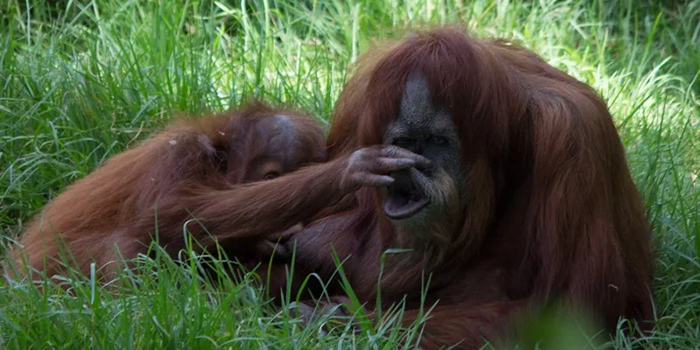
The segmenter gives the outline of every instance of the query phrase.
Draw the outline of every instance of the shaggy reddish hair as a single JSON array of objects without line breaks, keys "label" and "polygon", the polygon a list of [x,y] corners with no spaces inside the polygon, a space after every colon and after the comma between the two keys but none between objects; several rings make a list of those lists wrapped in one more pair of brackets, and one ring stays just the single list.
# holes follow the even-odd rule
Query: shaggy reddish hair
[{"label": "shaggy reddish hair", "polygon": [[[457,28],[442,28],[418,33],[387,48],[371,51],[361,59],[355,75],[347,84],[337,104],[328,138],[329,154],[332,159],[362,147],[381,143],[388,125],[397,118],[405,84],[412,73],[420,72],[427,78],[433,105],[445,107],[452,116],[461,139],[463,180],[469,192],[466,209],[459,218],[458,228],[447,237],[435,237],[446,244],[424,247],[422,264],[411,261],[386,266],[382,284],[382,295],[404,294],[421,282],[422,270],[432,271],[434,283],[442,289],[457,285],[466,278],[504,271],[506,283],[498,288],[511,301],[525,301],[529,305],[563,301],[597,317],[610,331],[614,331],[620,317],[650,322],[653,317],[651,293],[653,258],[650,249],[650,232],[642,201],[630,175],[623,147],[605,103],[589,86],[554,68],[530,51],[502,41],[474,39]],[[343,234],[349,232],[366,246],[379,234],[381,250],[391,248],[401,235],[384,216],[377,189],[362,189],[344,205],[354,207]],[[450,293],[450,302],[469,303],[472,298],[455,291]],[[370,283],[372,278],[358,277],[356,283]],[[366,256],[354,264],[368,266]],[[464,332],[470,325],[457,327]]]}]

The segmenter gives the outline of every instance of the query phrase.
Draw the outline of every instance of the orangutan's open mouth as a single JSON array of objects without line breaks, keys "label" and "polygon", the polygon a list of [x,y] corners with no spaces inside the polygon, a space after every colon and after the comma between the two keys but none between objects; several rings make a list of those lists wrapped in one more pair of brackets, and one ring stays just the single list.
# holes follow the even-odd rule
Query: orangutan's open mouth
[{"label": "orangutan's open mouth", "polygon": [[429,200],[415,184],[408,170],[392,173],[391,176],[395,179],[394,183],[387,187],[387,194],[384,203],[384,211],[386,216],[393,220],[398,220],[407,218],[412,216],[424,209],[430,202]]}]

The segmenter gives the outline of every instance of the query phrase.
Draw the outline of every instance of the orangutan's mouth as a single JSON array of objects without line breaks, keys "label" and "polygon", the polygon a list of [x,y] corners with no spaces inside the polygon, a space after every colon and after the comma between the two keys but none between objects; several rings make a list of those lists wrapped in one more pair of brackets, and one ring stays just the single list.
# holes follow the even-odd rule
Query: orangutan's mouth
[{"label": "orangutan's mouth", "polygon": [[396,220],[406,219],[418,213],[428,205],[430,201],[415,184],[408,170],[390,174],[395,179],[394,183],[387,187],[387,194],[384,203],[384,210],[385,214],[389,219]]}]

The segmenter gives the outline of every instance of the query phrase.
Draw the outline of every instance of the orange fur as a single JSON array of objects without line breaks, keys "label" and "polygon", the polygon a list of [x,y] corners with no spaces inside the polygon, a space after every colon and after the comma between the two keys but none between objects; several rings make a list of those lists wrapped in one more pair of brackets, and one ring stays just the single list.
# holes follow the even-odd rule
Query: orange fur
[{"label": "orange fur", "polygon": [[[334,246],[344,264],[344,269],[361,301],[374,308],[382,252],[392,248],[412,249],[408,253],[387,255],[381,280],[383,307],[405,299],[409,310],[405,322],[413,322],[419,305],[422,280],[432,274],[426,305],[441,301],[426,324],[422,345],[428,349],[454,344],[463,349],[479,348],[485,338],[493,340],[505,337],[502,326],[529,307],[537,308],[559,302],[590,315],[612,333],[621,317],[639,321],[643,330],[653,328],[651,235],[642,203],[627,166],[625,152],[605,103],[591,88],[547,64],[534,53],[502,41],[473,39],[460,29],[442,28],[418,33],[387,48],[368,53],[345,88],[337,104],[327,142],[331,161],[358,148],[381,143],[388,125],[398,117],[403,88],[412,72],[420,71],[427,79],[433,104],[446,108],[452,116],[461,140],[463,178],[469,193],[459,201],[466,201],[465,210],[452,217],[434,218],[421,229],[423,240],[406,239],[407,233],[415,238],[417,232],[402,232],[383,214],[381,191],[364,187],[296,236],[300,269],[329,277],[334,270],[330,246]],[[447,192],[450,182],[441,181]]]},{"label": "orange fur", "polygon": [[[75,258],[68,262],[86,275],[93,261],[99,267],[106,266],[103,275],[114,272],[117,248],[122,257],[128,259],[146,251],[148,245],[157,232],[159,242],[170,254],[175,254],[186,245],[183,230],[189,219],[196,218],[199,222],[190,222],[186,227],[199,242],[209,247],[214,242],[202,226],[234,256],[250,254],[254,244],[269,235],[289,228],[313,213],[315,207],[322,208],[325,202],[300,195],[305,183],[311,188],[314,178],[301,175],[302,183],[290,186],[287,178],[258,182],[264,170],[259,164],[279,166],[281,174],[326,160],[325,140],[322,128],[310,117],[300,112],[286,109],[273,109],[255,102],[246,108],[206,118],[183,118],[137,146],[110,159],[101,167],[69,187],[57,197],[50,201],[29,225],[11,255],[16,263],[8,272],[17,270],[24,275],[21,267],[26,263],[29,267],[51,276],[65,272],[61,261],[70,254]],[[305,193],[311,195],[316,193],[312,190]]]}]

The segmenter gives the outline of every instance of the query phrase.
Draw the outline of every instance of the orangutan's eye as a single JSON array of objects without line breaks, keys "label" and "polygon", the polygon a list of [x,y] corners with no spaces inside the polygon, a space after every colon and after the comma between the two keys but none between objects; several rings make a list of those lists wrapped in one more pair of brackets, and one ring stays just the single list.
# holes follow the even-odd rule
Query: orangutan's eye
[{"label": "orangutan's eye", "polygon": [[280,173],[275,171],[271,171],[273,172],[268,172],[263,178],[263,180],[270,180],[276,178],[280,176]]},{"label": "orangutan's eye", "polygon": [[448,143],[448,141],[445,137],[439,136],[431,136],[428,140],[428,142],[437,145],[444,145]]},{"label": "orangutan's eye", "polygon": [[412,145],[412,141],[411,138],[405,137],[399,137],[393,141],[393,145],[403,148],[407,148],[411,146]]}]

